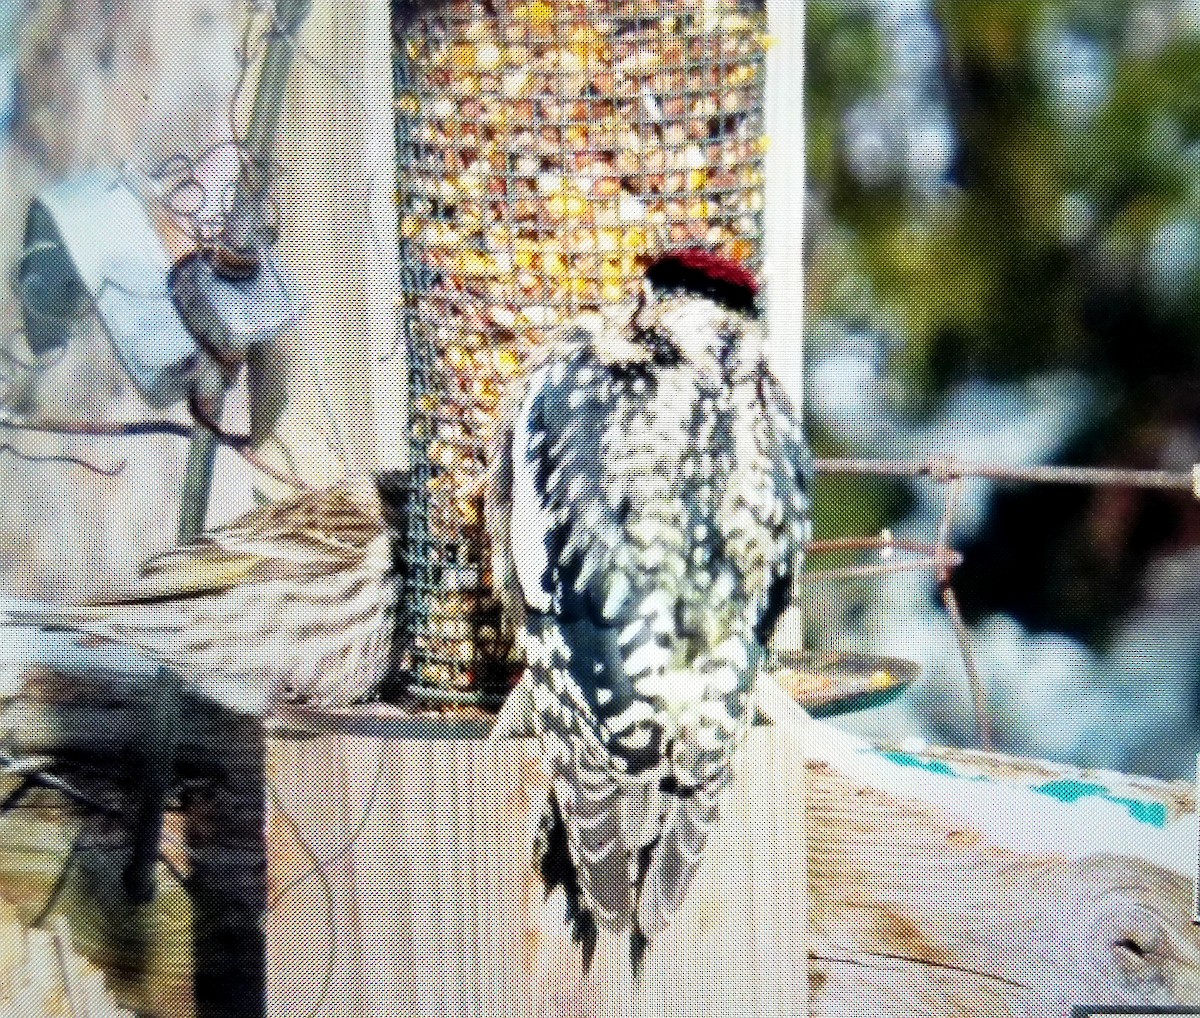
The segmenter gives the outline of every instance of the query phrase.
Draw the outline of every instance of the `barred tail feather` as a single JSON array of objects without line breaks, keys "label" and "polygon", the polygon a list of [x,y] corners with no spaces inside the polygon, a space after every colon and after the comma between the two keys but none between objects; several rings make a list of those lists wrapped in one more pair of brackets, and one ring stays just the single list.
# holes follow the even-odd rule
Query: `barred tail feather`
[{"label": "barred tail feather", "polygon": [[562,814],[585,905],[592,912],[598,925],[610,929],[622,928],[630,923],[633,911],[632,882],[629,853],[622,835],[621,791],[611,776],[601,771],[578,772],[574,779],[560,776],[554,783],[555,796]]},{"label": "barred tail feather", "polygon": [[641,886],[637,908],[638,925],[645,937],[652,937],[662,931],[670,920],[680,909],[698,868],[708,838],[719,817],[718,788],[710,786],[700,788],[692,796],[685,798],[672,796],[662,833],[652,848]]}]

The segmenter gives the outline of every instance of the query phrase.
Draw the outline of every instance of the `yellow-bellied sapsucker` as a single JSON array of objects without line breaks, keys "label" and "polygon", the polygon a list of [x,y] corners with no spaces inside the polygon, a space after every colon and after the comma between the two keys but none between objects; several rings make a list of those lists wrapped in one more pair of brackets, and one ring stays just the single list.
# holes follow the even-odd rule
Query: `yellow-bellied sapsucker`
[{"label": "yellow-bellied sapsucker", "polygon": [[622,313],[585,317],[567,327],[552,356],[531,370],[502,433],[489,508],[496,585],[509,591],[524,619],[521,637],[545,763],[552,779],[550,802],[536,854],[548,891],[562,883],[574,932],[589,966],[600,928],[628,929],[635,974],[650,937],[660,931],[684,900],[731,775],[731,756],[752,720],[754,676],[775,622],[787,605],[809,533],[810,455],[796,414],[766,363],[755,279],[741,267],[703,250],[669,252],[648,265],[642,297]]}]

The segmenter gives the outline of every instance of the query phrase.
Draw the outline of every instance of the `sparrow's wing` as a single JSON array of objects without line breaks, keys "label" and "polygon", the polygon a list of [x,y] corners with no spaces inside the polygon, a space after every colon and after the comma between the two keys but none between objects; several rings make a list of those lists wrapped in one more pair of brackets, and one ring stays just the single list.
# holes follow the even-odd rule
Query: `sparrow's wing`
[{"label": "sparrow's wing", "polygon": [[254,509],[224,527],[206,533],[193,542],[174,548],[147,561],[127,597],[105,599],[112,601],[146,600],[193,596],[217,592],[237,584],[275,580],[312,580],[356,566],[385,532],[377,494],[364,485],[345,485],[312,491]]}]

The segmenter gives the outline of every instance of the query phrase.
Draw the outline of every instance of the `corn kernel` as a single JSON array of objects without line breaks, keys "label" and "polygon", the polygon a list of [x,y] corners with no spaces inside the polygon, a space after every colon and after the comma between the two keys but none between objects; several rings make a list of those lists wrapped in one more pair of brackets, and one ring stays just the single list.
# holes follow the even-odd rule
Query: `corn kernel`
[{"label": "corn kernel", "polygon": [[726,77],[726,86],[734,88],[747,84],[755,78],[756,70],[752,65],[742,64],[730,69]]},{"label": "corn kernel", "polygon": [[546,27],[553,21],[553,12],[551,5],[543,0],[532,0],[532,2],[512,8],[512,17],[515,22],[526,21],[537,27]]},{"label": "corn kernel", "polygon": [[888,689],[896,684],[895,678],[890,672],[881,669],[873,673],[869,678],[868,682],[871,689],[876,690]]},{"label": "corn kernel", "polygon": [[749,241],[740,238],[734,240],[730,246],[730,253],[732,258],[738,261],[747,261],[752,256],[753,250]]},{"label": "corn kernel", "polygon": [[477,378],[475,386],[475,392],[476,396],[481,402],[486,403],[495,404],[499,399],[500,394],[498,385],[494,379],[488,378]]},{"label": "corn kernel", "polygon": [[511,376],[517,373],[521,366],[520,360],[515,351],[509,348],[505,348],[498,351],[496,355],[496,366],[500,373],[505,376]]},{"label": "corn kernel", "polygon": [[467,249],[460,254],[460,267],[465,274],[472,275],[484,275],[490,273],[494,266],[493,260],[488,255]]},{"label": "corn kernel", "polygon": [[626,230],[622,239],[622,246],[627,250],[639,253],[643,252],[647,250],[647,235],[645,230],[638,228],[631,228]]},{"label": "corn kernel", "polygon": [[498,45],[491,42],[485,42],[478,47],[475,54],[475,63],[481,70],[492,70],[502,62],[502,53]]}]

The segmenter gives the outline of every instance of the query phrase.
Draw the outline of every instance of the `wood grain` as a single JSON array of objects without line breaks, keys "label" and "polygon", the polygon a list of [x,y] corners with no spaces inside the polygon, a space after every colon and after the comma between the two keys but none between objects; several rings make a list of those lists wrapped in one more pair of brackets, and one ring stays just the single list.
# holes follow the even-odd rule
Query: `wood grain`
[{"label": "wood grain", "polygon": [[1200,1005],[1200,930],[1190,923],[1196,846],[1196,802],[1185,786],[991,754],[945,749],[886,752],[802,716],[776,690],[765,709],[776,721],[794,725],[810,751],[806,796],[811,904],[812,1018],[846,1018],[862,1014],[930,1018],[968,1015],[992,1018],[1069,1018],[1073,1005]]},{"label": "wood grain", "polygon": [[[278,744],[269,755],[282,809],[271,818],[270,871],[274,887],[297,881],[268,919],[270,1012],[279,1015],[310,1008],[325,980],[334,988],[316,1015],[563,1015],[727,1015],[804,1013],[806,991],[803,841],[784,835],[800,828],[801,747],[781,732],[764,728],[754,732],[726,809],[682,914],[650,950],[636,988],[631,985],[624,938],[603,938],[593,970],[586,979],[562,918],[561,899],[545,900],[530,863],[533,826],[541,811],[545,784],[531,740],[383,740],[341,734],[293,748]],[[312,856],[323,860],[333,888],[333,910],[317,889]],[[333,975],[325,976],[332,934]]]},{"label": "wood grain", "polygon": [[[545,786],[532,739],[487,740],[483,716],[416,717],[383,707],[338,711],[290,710],[279,718],[265,744],[267,911],[264,926],[268,1014],[327,1016],[440,1015],[589,1016],[810,1014],[814,1018],[848,1018],[869,1013],[901,1017],[1068,1018],[1072,1004],[1200,1005],[1200,936],[1190,922],[1197,808],[1189,787],[959,749],[873,747],[806,718],[777,688],[760,703],[771,724],[756,728],[739,767],[739,778],[683,913],[651,949],[638,987],[631,986],[622,941],[605,941],[586,980],[561,920],[561,900],[544,900],[529,863],[532,828]],[[42,909],[64,858],[81,845],[79,824],[45,806],[45,795],[0,822],[0,893],[26,920]],[[186,895],[164,874],[165,895],[151,920],[164,973],[177,972],[175,988],[158,988],[155,1005],[189,990],[179,963],[191,918]],[[58,911],[71,919],[75,942],[126,996],[119,953],[89,931],[100,929],[78,879]],[[92,821],[85,848],[99,851],[115,833]]]}]

